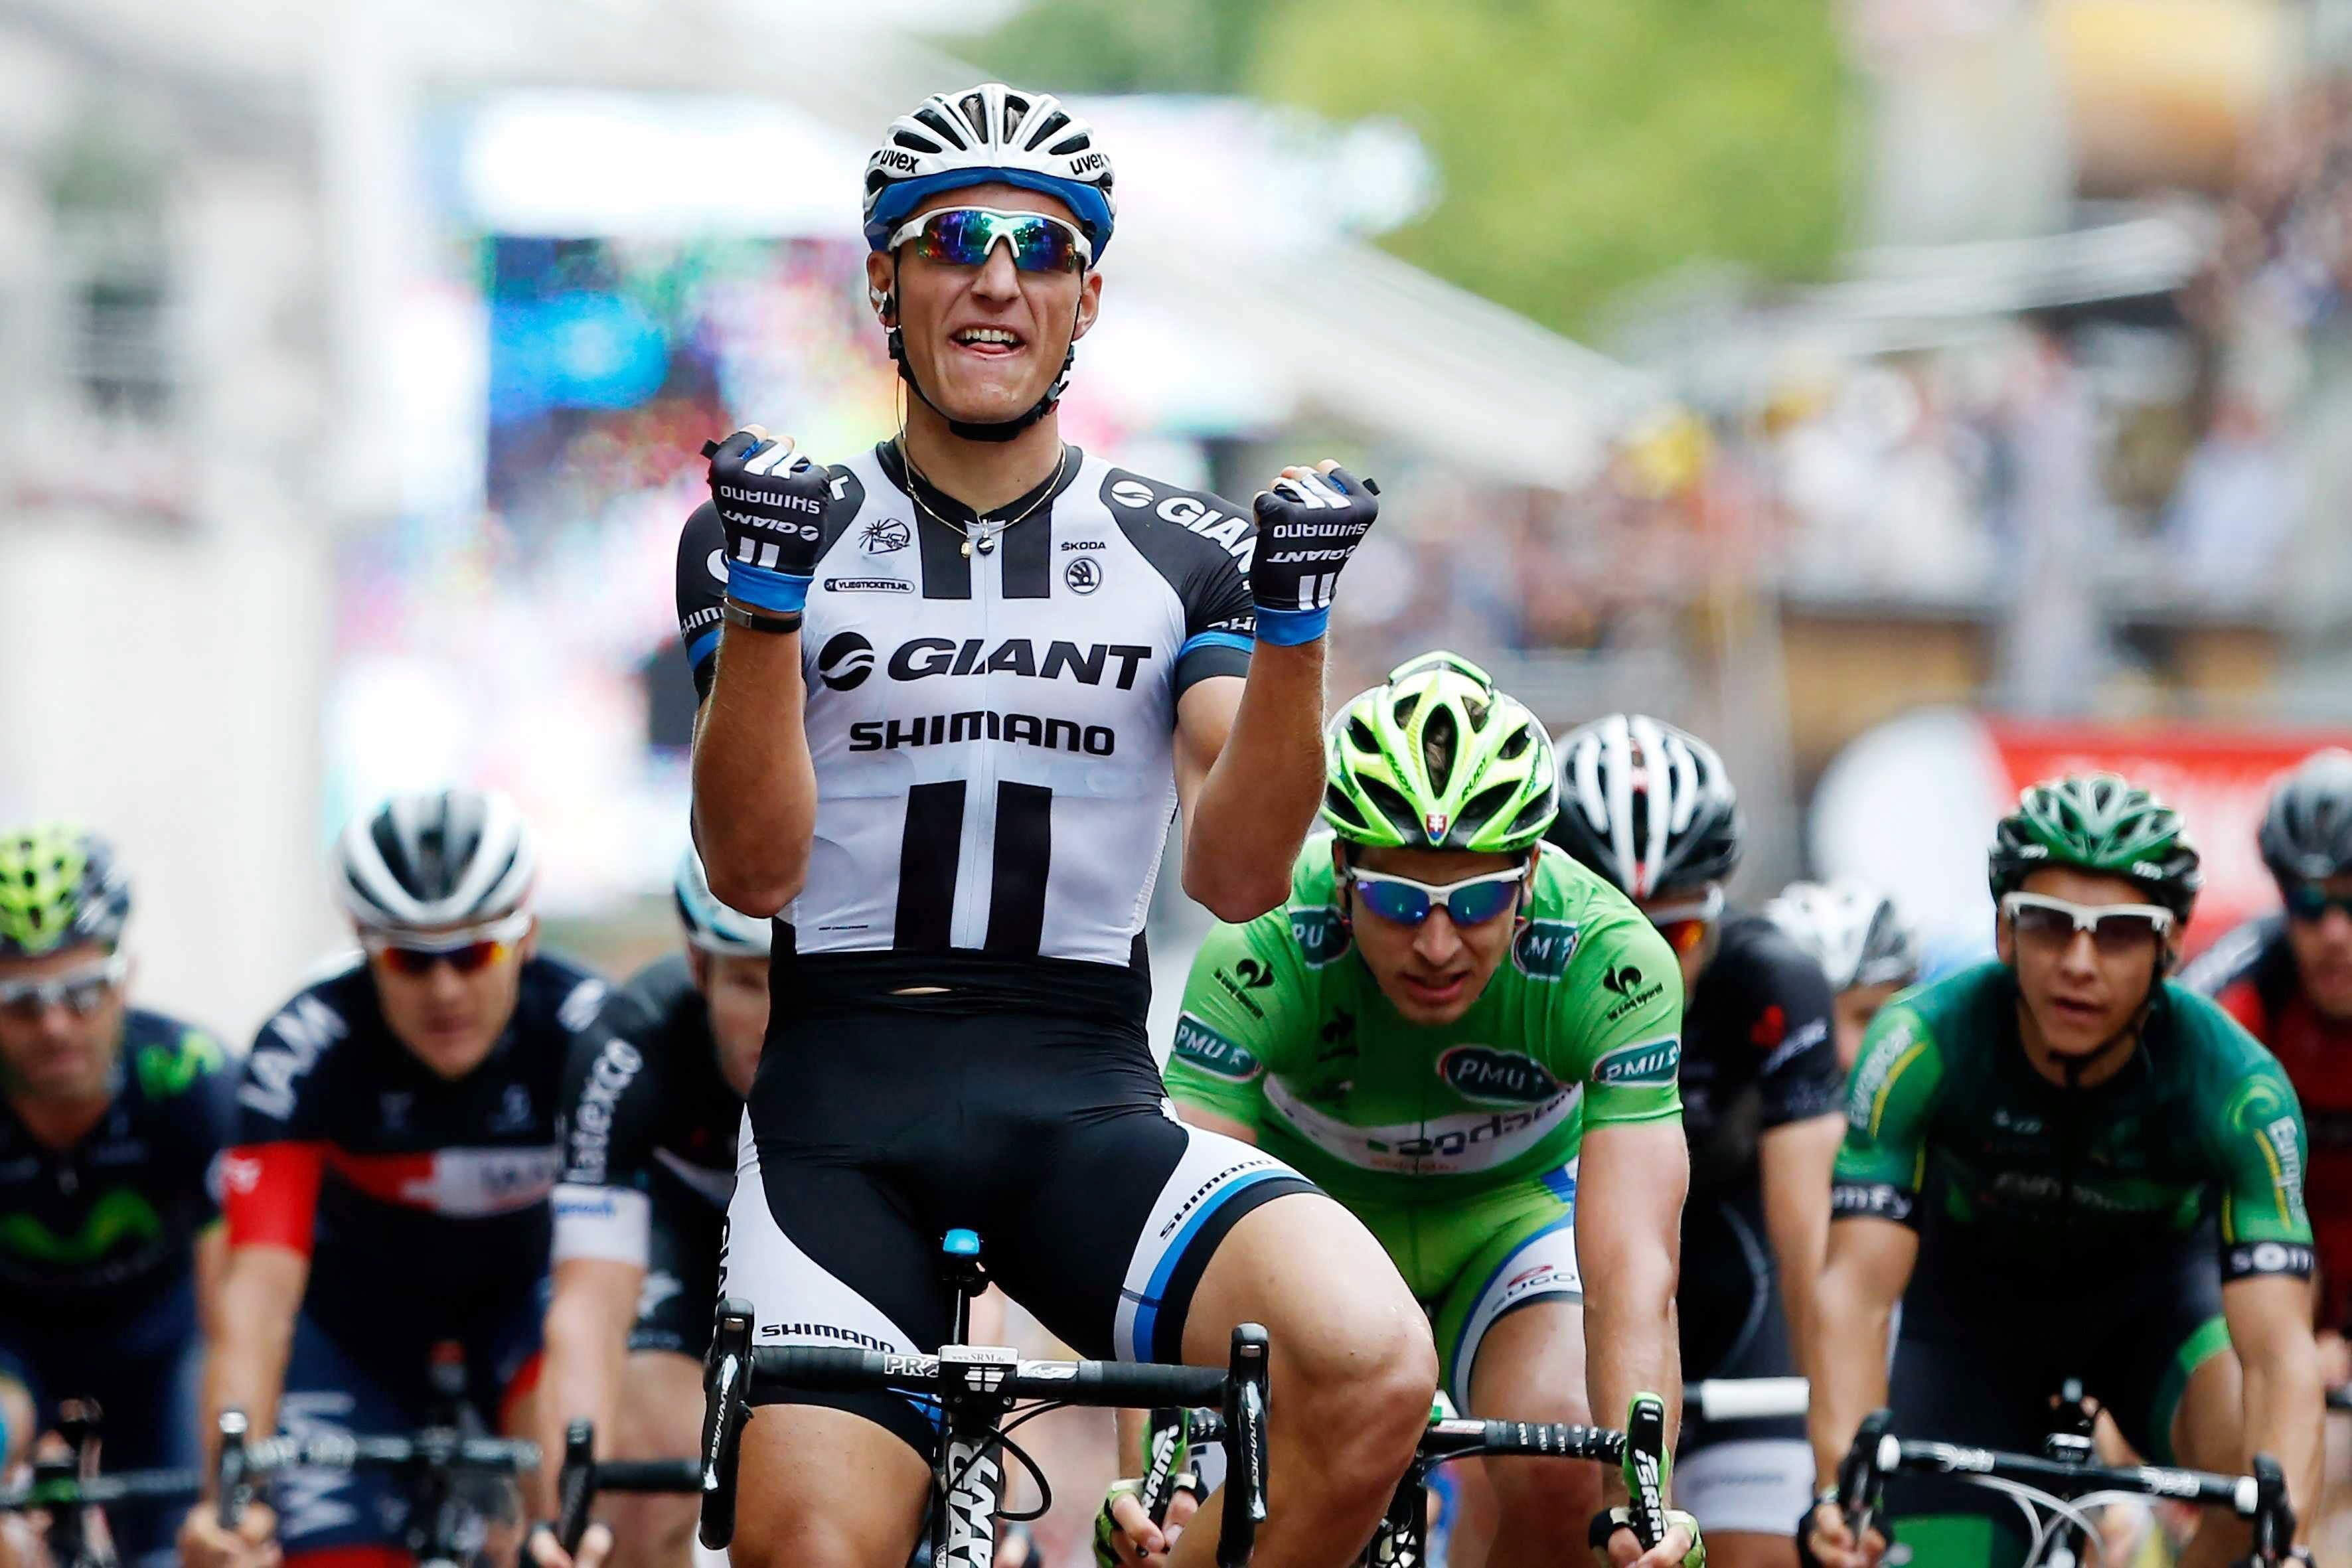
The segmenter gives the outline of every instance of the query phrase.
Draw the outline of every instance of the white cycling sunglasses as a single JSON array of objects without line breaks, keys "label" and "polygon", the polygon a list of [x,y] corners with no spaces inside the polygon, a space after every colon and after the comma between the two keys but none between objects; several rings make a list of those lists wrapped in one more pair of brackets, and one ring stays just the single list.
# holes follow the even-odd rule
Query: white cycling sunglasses
[{"label": "white cycling sunglasses", "polygon": [[2001,910],[2020,939],[2058,943],[2071,942],[2077,932],[2088,932],[2101,952],[2117,954],[2132,952],[2166,936],[2176,920],[2171,910],[2150,904],[2084,905],[2045,895],[2012,891],[2002,899]]}]

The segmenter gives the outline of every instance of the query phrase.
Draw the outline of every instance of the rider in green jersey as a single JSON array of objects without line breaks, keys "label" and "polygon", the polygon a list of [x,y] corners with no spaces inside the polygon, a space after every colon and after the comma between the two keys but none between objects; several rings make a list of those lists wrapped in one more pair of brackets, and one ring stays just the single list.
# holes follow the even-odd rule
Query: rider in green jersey
[{"label": "rider in green jersey", "polygon": [[[1212,934],[1192,966],[1166,1079],[1184,1119],[1257,1143],[1312,1178],[1371,1228],[1431,1315],[1448,1394],[1464,1411],[1520,1419],[1587,1421],[1593,1411],[1621,1412],[1637,1389],[1679,1389],[1671,1309],[1679,1213],[1688,1173],[1676,1088],[1683,988],[1673,952],[1618,890],[1540,839],[1555,811],[1556,770],[1549,740],[1531,714],[1465,660],[1432,653],[1349,703],[1329,728],[1325,817],[1335,836],[1310,840],[1296,863],[1288,906]],[[1487,1563],[1555,1563],[1584,1551],[1580,1525],[1598,1499],[1599,1479],[1586,1467],[1513,1459],[1486,1465],[1501,1510]],[[1696,1554],[1695,1526],[1685,1523],[1641,1562],[1664,1567]],[[1611,1542],[1614,1562],[1636,1559],[1630,1532]]]},{"label": "rider in green jersey", "polygon": [[[1836,1169],[1833,1222],[1815,1331],[1811,1429],[1819,1474],[1830,1477],[1864,1414],[1890,1401],[1886,1335],[1898,1298],[1904,1305],[1890,1399],[1898,1435],[2038,1452],[2060,1380],[2079,1377],[2136,1448],[2152,1459],[2242,1474],[2253,1450],[2279,1458],[2299,1510],[2316,1498],[2322,1390],[2308,1315],[2313,1240],[2300,1187],[2306,1143],[2296,1098],[2276,1060],[2213,1003],[2166,981],[2200,881],[2199,860],[2173,811],[2111,773],[2034,785],[2000,826],[1990,861],[2000,959],[1901,995],[1874,1021],[1848,1088],[1849,1131]],[[1916,1564],[1999,1562],[1990,1521],[2008,1512],[1998,1498],[1982,1513],[1930,1487],[1888,1500]],[[1864,1568],[1885,1543],[1855,1543],[1832,1507],[1812,1510],[1809,1545],[1827,1568]],[[2183,1563],[2215,1564],[2245,1549],[2242,1525],[2210,1515]]]}]

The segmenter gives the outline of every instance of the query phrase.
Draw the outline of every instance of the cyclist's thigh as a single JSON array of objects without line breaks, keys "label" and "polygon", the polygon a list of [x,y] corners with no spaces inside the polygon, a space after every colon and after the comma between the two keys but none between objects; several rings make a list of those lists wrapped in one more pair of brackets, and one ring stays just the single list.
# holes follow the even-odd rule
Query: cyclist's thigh
[{"label": "cyclist's thigh", "polygon": [[[414,1428],[424,1414],[393,1380],[383,1377],[306,1311],[298,1317],[279,1410],[280,1429],[298,1437],[399,1433]],[[390,1472],[303,1468],[282,1472],[271,1488],[271,1500],[278,1514],[278,1538],[289,1561],[304,1554],[400,1546],[409,1509],[399,1482]]]},{"label": "cyclist's thigh", "polygon": [[914,1448],[863,1415],[813,1405],[765,1405],[744,1427],[739,1460],[737,1532],[729,1555],[734,1568],[832,1568],[907,1563],[921,1539],[931,1487],[931,1468]]},{"label": "cyclist's thigh", "polygon": [[666,1351],[632,1351],[626,1361],[613,1453],[624,1458],[693,1458],[698,1451],[703,1412],[702,1369],[700,1361]]},{"label": "cyclist's thigh", "polygon": [[[721,1293],[752,1303],[756,1345],[808,1344],[919,1353],[937,1349],[950,1328],[950,1295],[940,1275],[940,1232],[945,1227],[917,1216],[904,1196],[865,1169],[835,1163],[794,1142],[747,1141],[728,1217]],[[761,1394],[761,1400],[846,1412],[879,1427],[922,1461],[934,1451],[934,1427],[926,1409],[907,1397],[882,1393],[816,1394]],[[786,1426],[761,1418],[746,1430]]]},{"label": "cyclist's thigh", "polygon": [[[2097,1325],[2096,1331],[2080,1333],[2084,1353],[2078,1369],[2090,1392],[2108,1407],[2126,1440],[2147,1461],[2158,1464],[2182,1462],[2174,1440],[2193,1413],[2203,1449],[2234,1457],[2242,1421],[2236,1400],[2237,1370],[2221,1310],[2219,1247],[2209,1224],[2170,1244],[2126,1251],[2119,1247],[2082,1261],[2075,1286],[2054,1321]],[[2214,1397],[2225,1392],[2232,1396],[2225,1412]],[[2192,1408],[2186,1397],[2193,1386],[2201,1396]]]},{"label": "cyclist's thigh", "polygon": [[[1787,1319],[1755,1194],[1744,1191],[1696,1201],[1685,1213],[1682,1292],[1685,1382],[1786,1376],[1797,1371]],[[1675,1462],[1675,1491],[1713,1542],[1719,1534],[1789,1538],[1813,1495],[1814,1467],[1801,1416],[1711,1422],[1687,1405]],[[1733,1543],[1736,1551],[1772,1550]]]},{"label": "cyclist's thigh", "polygon": [[1446,1251],[1434,1228],[1461,1226],[1481,1238],[1438,1299],[1432,1319],[1444,1390],[1465,1415],[1535,1421],[1591,1420],[1585,1394],[1581,1282],[1574,1245],[1574,1174],[1564,1169],[1502,1193],[1423,1213],[1412,1222],[1422,1240]]}]

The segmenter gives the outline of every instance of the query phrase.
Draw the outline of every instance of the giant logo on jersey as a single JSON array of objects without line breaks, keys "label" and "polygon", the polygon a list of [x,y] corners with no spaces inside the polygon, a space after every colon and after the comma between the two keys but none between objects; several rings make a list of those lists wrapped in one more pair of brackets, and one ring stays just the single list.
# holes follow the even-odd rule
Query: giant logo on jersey
[{"label": "giant logo on jersey", "polygon": [[1557,1079],[1544,1066],[1526,1055],[1476,1044],[1463,1044],[1449,1048],[1438,1057],[1435,1068],[1443,1080],[1465,1099],[1480,1103],[1501,1105],[1535,1104],[1549,1099],[1560,1088]]},{"label": "giant logo on jersey", "polygon": [[1179,493],[1162,499],[1151,486],[1130,476],[1118,478],[1106,487],[1105,495],[1118,505],[1132,510],[1149,510],[1162,520],[1178,524],[1222,546],[1233,559],[1247,563],[1253,548],[1252,522],[1250,519],[1224,512],[1193,496]]},{"label": "giant logo on jersey", "polygon": [[828,689],[851,690],[863,684],[873,671],[875,662],[872,643],[856,632],[844,631],[828,640],[819,654],[817,667],[820,680]]}]

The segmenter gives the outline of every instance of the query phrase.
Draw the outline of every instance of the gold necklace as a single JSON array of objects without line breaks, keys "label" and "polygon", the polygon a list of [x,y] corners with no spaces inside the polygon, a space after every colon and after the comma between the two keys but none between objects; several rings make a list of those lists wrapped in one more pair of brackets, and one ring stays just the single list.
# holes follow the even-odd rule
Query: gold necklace
[{"label": "gold necklace", "polygon": [[[1069,448],[1066,443],[1061,447],[1053,478],[1038,497],[1017,515],[975,533],[928,506],[916,485],[908,484],[908,492],[923,513],[956,532],[962,541],[961,555],[968,559],[976,552],[983,557],[992,552],[997,537],[1033,513],[1058,490],[1066,468]],[[902,436],[898,443],[902,460],[911,478],[930,483],[908,455]],[[973,527],[980,528],[982,520],[975,517]]]}]

